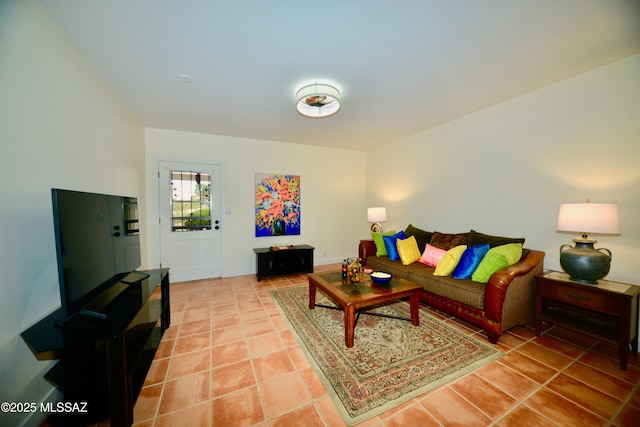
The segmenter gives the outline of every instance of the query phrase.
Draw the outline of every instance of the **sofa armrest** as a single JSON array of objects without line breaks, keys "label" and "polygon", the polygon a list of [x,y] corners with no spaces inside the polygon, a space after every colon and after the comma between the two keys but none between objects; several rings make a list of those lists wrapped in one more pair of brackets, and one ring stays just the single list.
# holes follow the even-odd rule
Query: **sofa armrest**
[{"label": "sofa armrest", "polygon": [[493,274],[487,284],[485,291],[485,316],[489,319],[500,322],[502,318],[504,303],[507,291],[514,278],[525,275],[532,271],[538,264],[543,262],[545,252],[535,250],[523,249],[523,256],[518,263],[508,267]]},{"label": "sofa armrest", "polygon": [[375,243],[371,238],[367,240],[361,240],[359,244],[358,253],[359,258],[362,259],[363,264],[366,265],[366,260],[368,256],[375,256],[377,249]]}]

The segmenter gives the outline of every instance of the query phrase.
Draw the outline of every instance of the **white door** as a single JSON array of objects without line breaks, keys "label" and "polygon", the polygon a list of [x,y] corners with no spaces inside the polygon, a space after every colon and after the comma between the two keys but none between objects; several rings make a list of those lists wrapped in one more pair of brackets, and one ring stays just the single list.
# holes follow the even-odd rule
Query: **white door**
[{"label": "white door", "polygon": [[160,260],[163,268],[170,267],[171,281],[176,282],[221,277],[221,246],[220,229],[221,225],[220,192],[221,181],[219,165],[212,164],[159,161],[160,237],[161,243]]}]

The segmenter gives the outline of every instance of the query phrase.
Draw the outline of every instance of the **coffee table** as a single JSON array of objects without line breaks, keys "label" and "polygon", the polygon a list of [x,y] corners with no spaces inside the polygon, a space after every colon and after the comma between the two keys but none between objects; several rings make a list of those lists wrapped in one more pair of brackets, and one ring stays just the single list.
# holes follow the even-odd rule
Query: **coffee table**
[{"label": "coffee table", "polygon": [[[372,282],[369,276],[365,274],[365,279],[357,286],[350,284],[343,284],[341,271],[336,272],[316,273],[308,275],[309,281],[309,309],[314,309],[316,305],[316,290],[320,290],[339,307],[321,306],[328,308],[337,308],[344,311],[345,338],[346,347],[351,348],[354,344],[354,331],[357,320],[356,313],[360,314],[363,309],[384,305],[409,297],[411,318],[402,320],[410,320],[414,326],[419,326],[419,294],[422,287],[416,284],[400,278],[393,278],[388,285],[380,285]],[[366,314],[381,315],[375,313]]]}]

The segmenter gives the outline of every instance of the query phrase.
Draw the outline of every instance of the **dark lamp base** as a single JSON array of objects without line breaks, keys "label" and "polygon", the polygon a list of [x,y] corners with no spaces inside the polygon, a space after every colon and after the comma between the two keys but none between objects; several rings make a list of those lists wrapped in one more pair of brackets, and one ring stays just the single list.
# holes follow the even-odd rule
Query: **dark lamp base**
[{"label": "dark lamp base", "polygon": [[597,284],[599,280],[608,274],[610,269],[611,253],[609,250],[604,248],[594,249],[595,240],[574,239],[575,246],[563,245],[560,248],[560,263],[565,272],[569,274],[571,280],[581,283],[590,284]]}]

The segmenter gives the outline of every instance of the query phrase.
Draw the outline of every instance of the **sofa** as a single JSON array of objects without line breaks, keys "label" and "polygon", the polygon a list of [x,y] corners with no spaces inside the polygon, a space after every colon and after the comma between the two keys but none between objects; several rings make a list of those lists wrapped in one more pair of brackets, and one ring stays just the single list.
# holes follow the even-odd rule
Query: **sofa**
[{"label": "sofa", "polygon": [[[422,286],[421,302],[484,329],[490,342],[495,344],[503,332],[517,325],[525,325],[534,321],[535,297],[535,276],[543,273],[544,252],[523,247],[524,238],[513,238],[490,235],[471,230],[463,233],[450,234],[426,231],[410,225],[403,232],[372,233],[374,238],[383,235],[383,239],[361,240],[359,246],[359,256],[367,268],[384,271]],[[445,275],[437,271],[445,262],[450,263],[452,252],[463,253],[468,261],[468,252],[472,252],[479,247],[486,253],[478,252],[475,257],[482,259],[474,261],[476,269],[471,278],[464,276]],[[510,262],[493,266],[495,272],[484,270],[485,280],[477,281],[475,276],[481,269],[479,263],[488,264],[487,245],[492,254],[509,249],[519,250]],[[395,242],[396,246],[412,247],[413,258],[404,257],[400,259],[380,251],[380,241],[386,240],[387,248],[391,248],[394,235],[398,237]],[[435,261],[427,262],[423,261],[428,251],[439,251]],[[415,260],[417,254],[414,246],[418,248],[421,260]],[[460,269],[462,260],[458,260],[455,272]]]}]

